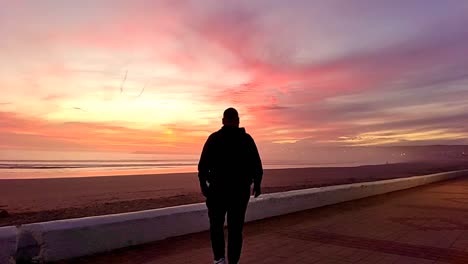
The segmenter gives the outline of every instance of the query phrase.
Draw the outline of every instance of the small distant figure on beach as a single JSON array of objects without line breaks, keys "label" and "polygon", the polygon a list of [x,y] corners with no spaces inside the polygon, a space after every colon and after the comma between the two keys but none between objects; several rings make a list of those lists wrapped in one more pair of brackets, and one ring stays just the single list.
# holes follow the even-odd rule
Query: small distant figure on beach
[{"label": "small distant figure on beach", "polygon": [[257,198],[261,193],[261,184],[263,173],[262,163],[254,140],[244,129],[239,127],[240,120],[237,110],[233,108],[229,108],[224,111],[222,122],[224,127],[210,135],[204,146],[198,166],[198,174],[201,190],[206,199],[210,225],[210,234],[215,264],[226,264],[225,251],[224,228],[225,218],[227,214],[228,243],[228,263],[237,264],[240,258],[243,240],[243,227],[252,184],[253,188],[252,194]]}]

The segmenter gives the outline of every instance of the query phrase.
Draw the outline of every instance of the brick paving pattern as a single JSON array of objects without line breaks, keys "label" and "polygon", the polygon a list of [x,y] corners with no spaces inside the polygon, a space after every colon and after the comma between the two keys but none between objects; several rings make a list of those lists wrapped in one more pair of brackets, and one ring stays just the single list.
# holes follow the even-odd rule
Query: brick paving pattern
[{"label": "brick paving pattern", "polygon": [[[468,263],[468,177],[449,181],[340,204],[254,222],[246,225],[244,235],[244,247],[241,263],[250,264],[283,263],[366,263],[370,264],[401,263]],[[211,251],[208,232],[204,232],[170,239],[142,246],[119,250],[105,254],[65,261],[60,263],[89,263],[93,264],[116,263],[136,263],[140,264],[167,263],[179,264],[186,263],[212,263]]]}]

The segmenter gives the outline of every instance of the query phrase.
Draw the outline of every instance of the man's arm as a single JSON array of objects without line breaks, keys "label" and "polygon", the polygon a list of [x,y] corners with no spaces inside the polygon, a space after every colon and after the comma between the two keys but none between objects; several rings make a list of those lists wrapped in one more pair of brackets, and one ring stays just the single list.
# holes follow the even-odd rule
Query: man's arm
[{"label": "man's arm", "polygon": [[251,136],[249,136],[251,143],[251,150],[252,156],[251,154],[252,164],[253,181],[254,185],[253,193],[255,197],[258,197],[261,193],[261,183],[263,175],[263,169],[261,159],[257,148],[255,142]]},{"label": "man's arm", "polygon": [[210,145],[212,144],[212,136],[210,136],[205,143],[202,151],[198,166],[198,175],[200,186],[202,193],[206,198],[208,194],[208,189],[207,180],[208,176],[211,166],[211,149]]}]

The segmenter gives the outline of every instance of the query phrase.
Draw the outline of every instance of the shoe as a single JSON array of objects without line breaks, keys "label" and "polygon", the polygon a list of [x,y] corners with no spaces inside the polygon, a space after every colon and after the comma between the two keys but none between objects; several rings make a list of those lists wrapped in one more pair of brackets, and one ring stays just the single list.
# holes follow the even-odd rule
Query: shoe
[{"label": "shoe", "polygon": [[214,264],[226,264],[225,258],[222,258],[218,260],[214,260]]}]

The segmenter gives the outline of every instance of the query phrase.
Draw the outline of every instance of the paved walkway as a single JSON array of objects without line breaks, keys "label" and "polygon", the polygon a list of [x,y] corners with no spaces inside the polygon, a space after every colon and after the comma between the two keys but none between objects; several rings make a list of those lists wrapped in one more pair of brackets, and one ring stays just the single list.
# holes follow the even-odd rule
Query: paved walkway
[{"label": "paved walkway", "polygon": [[[468,263],[468,177],[374,197],[306,211],[247,224],[244,233],[245,241],[241,263],[249,264],[282,263],[366,263],[373,264],[396,263]],[[204,232],[165,240],[148,245],[121,250],[109,254],[79,259],[68,263],[90,263],[94,264],[115,263],[166,263],[171,264],[194,263],[212,263],[208,232]]]}]

